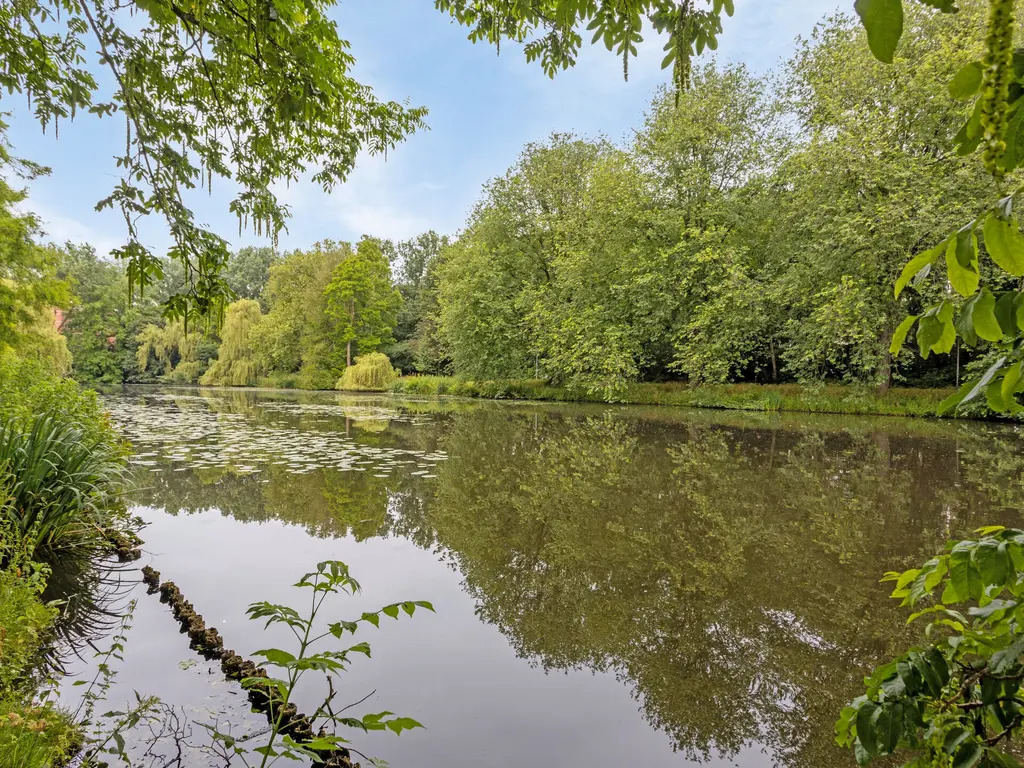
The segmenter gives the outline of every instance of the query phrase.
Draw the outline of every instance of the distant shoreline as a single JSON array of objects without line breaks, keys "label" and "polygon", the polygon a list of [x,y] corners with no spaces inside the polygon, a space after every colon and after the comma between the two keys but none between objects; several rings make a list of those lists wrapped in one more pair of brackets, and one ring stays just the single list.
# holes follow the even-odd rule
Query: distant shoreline
[{"label": "distant shoreline", "polygon": [[[691,386],[684,383],[633,383],[609,394],[555,386],[539,380],[501,380],[479,381],[437,376],[407,376],[399,379],[380,394],[520,401],[664,406],[771,413],[775,412],[908,417],[937,419],[954,417],[937,415],[938,404],[955,390],[948,388],[892,388],[882,395],[876,388],[861,385],[735,384]],[[337,390],[306,390],[298,388],[264,386],[258,385],[250,387],[198,387],[216,390],[303,392],[328,392]],[[196,388],[196,384],[155,384],[125,385],[130,387]],[[985,413],[973,412],[957,418],[987,419]],[[371,394],[365,390],[351,392]]]}]

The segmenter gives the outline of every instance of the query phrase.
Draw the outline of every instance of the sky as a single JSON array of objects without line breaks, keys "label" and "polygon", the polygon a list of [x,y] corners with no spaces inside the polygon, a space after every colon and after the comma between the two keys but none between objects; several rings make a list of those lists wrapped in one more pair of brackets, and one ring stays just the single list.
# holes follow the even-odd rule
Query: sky
[{"label": "sky", "polygon": [[[469,43],[464,29],[433,8],[433,0],[342,0],[331,13],[357,59],[355,78],[373,87],[378,97],[428,107],[428,130],[415,134],[384,157],[361,157],[347,183],[328,194],[307,179],[280,190],[281,199],[292,207],[292,217],[278,244],[282,250],[306,247],[322,239],[357,241],[363,234],[400,240],[429,229],[456,235],[488,179],[504,174],[529,142],[542,142],[554,131],[626,142],[639,125],[658,87],[669,82],[670,73],[660,69],[662,41],[648,37],[630,67],[629,82],[623,82],[621,59],[600,45],[584,48],[575,68],[550,79],[514,45],[503,45],[499,56],[492,45]],[[9,135],[16,155],[50,166],[52,174],[29,183],[29,199],[23,206],[41,217],[48,241],[88,242],[102,255],[123,242],[124,227],[116,212],[95,213],[94,203],[108,195],[118,178],[112,157],[123,149],[124,125],[120,118],[101,120],[88,115],[60,125],[59,138],[51,128],[45,135],[21,102],[5,96],[0,109],[11,111]],[[778,66],[792,52],[796,37],[809,35],[817,21],[838,9],[852,10],[852,0],[737,0],[734,18],[727,19],[717,55],[719,62],[741,62],[760,75]],[[232,186],[215,182],[213,196],[194,199],[197,219],[228,239],[233,247],[267,244],[266,240],[238,230],[237,220],[228,210]],[[159,253],[170,244],[164,228],[155,222],[144,230],[144,242]]]}]

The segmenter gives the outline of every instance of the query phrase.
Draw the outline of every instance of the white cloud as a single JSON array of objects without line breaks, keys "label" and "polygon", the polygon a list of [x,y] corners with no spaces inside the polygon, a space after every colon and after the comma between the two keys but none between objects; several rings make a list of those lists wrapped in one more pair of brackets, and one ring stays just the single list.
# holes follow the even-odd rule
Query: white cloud
[{"label": "white cloud", "polygon": [[35,214],[42,224],[44,235],[40,240],[62,244],[68,241],[78,244],[87,243],[92,245],[100,257],[106,258],[112,249],[123,245],[123,240],[113,233],[99,229],[90,224],[86,224],[75,218],[63,215],[52,210],[47,206],[30,197],[22,204],[22,208]]}]

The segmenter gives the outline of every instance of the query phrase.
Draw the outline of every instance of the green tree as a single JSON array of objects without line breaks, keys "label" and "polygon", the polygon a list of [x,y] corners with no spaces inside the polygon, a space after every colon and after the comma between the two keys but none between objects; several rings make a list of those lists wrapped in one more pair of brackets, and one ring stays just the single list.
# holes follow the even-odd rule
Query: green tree
[{"label": "green tree", "polygon": [[[59,275],[60,256],[56,249],[38,245],[36,239],[41,233],[39,222],[33,215],[19,212],[17,207],[26,197],[25,193],[16,190],[0,178],[0,354],[7,352],[38,354],[52,362],[55,369],[62,373],[66,371],[68,354],[62,338],[54,332],[54,308],[69,306],[71,298],[68,284]],[[6,153],[0,147],[0,162],[10,168]]]},{"label": "green tree", "polygon": [[296,374],[304,387],[331,389],[344,367],[344,344],[337,338],[332,320],[327,314],[327,299],[325,292],[336,266],[354,253],[350,245],[327,240],[318,243],[308,250],[290,252],[269,269],[269,277],[264,297],[268,305],[267,321],[259,326],[254,344],[259,349],[268,371],[286,374]]},{"label": "green tree", "polygon": [[229,260],[225,274],[225,279],[232,292],[240,299],[250,299],[259,300],[263,309],[267,308],[261,298],[268,281],[270,267],[279,262],[280,258],[275,250],[269,247],[245,247],[232,254]]},{"label": "green tree", "polygon": [[353,342],[359,354],[377,351],[380,346],[390,342],[401,304],[401,296],[392,283],[390,266],[378,240],[365,236],[359,242],[354,253],[337,265],[331,275],[331,279],[324,292],[327,300],[326,313],[333,322],[332,331],[338,343],[345,346],[345,367],[353,365]]},{"label": "green tree", "polygon": [[225,320],[221,330],[221,341],[217,358],[199,380],[201,385],[222,386],[252,386],[256,384],[262,368],[260,358],[253,343],[254,335],[253,331],[264,319],[258,302],[252,299],[242,299],[227,306]]},{"label": "green tree", "polygon": [[964,117],[964,106],[949,95],[945,85],[961,68],[982,54],[984,6],[976,2],[964,4],[953,18],[915,9],[893,65],[880,64],[870,53],[853,21],[840,17],[829,19],[801,44],[786,70],[787,111],[798,118],[804,140],[779,170],[777,188],[791,191],[778,196],[788,265],[779,285],[785,305],[789,306],[787,368],[800,380],[831,376],[889,384],[893,371],[889,350],[892,334],[907,310],[893,299],[891,286],[908,257],[927,250],[934,241],[956,227],[992,194],[993,184],[979,156],[959,156],[955,137]]},{"label": "green tree", "polygon": [[354,58],[328,15],[330,0],[284,0],[274,3],[182,5],[174,0],[150,0],[122,6],[102,0],[20,0],[0,8],[0,82],[9,91],[26,96],[43,128],[86,111],[102,118],[122,114],[126,125],[125,153],[116,159],[123,176],[99,207],[120,209],[126,222],[127,242],[113,253],[126,262],[129,285],[139,290],[161,279],[161,260],[142,243],[136,225],[147,214],[163,217],[174,243],[169,253],[196,279],[167,301],[166,310],[173,317],[185,318],[221,307],[229,291],[221,274],[229,261],[226,240],[196,223],[185,190],[212,186],[213,176],[232,179],[239,191],[229,205],[241,224],[276,238],[288,212],[273,192],[275,182],[296,180],[311,165],[318,167],[313,179],[327,190],[345,179],[360,151],[384,152],[422,125],[425,110],[379,100],[370,88],[351,77]]},{"label": "green tree", "polygon": [[396,266],[395,283],[403,299],[394,330],[395,343],[384,350],[397,368],[407,371],[416,370],[423,373],[439,373],[444,369],[443,351],[439,350],[436,330],[438,267],[443,249],[449,245],[449,238],[430,230],[411,239],[393,244],[394,259],[389,258]]}]

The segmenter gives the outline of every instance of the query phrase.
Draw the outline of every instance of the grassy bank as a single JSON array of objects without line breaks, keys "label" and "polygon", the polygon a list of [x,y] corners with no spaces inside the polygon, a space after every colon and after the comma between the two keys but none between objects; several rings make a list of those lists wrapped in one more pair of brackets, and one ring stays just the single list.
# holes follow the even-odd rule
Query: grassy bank
[{"label": "grassy bank", "polygon": [[[681,383],[636,383],[616,392],[612,401],[620,403],[771,412],[793,412],[934,417],[938,404],[953,390],[894,388],[881,395],[875,388],[847,385],[805,386],[796,384],[774,385],[739,384],[692,387]],[[444,395],[492,399],[514,399],[561,402],[609,402],[604,394],[552,386],[542,381],[530,380],[472,381],[448,377],[412,376],[401,378],[392,384],[390,391],[396,394],[434,396]]]},{"label": "grassy bank", "polygon": [[47,768],[64,765],[79,751],[82,737],[68,713],[39,698],[37,693],[38,673],[35,668],[44,642],[57,613],[56,609],[42,603],[39,596],[39,585],[15,570],[0,571],[0,765],[24,768]]}]

